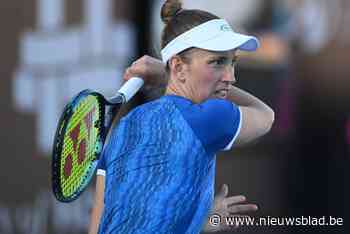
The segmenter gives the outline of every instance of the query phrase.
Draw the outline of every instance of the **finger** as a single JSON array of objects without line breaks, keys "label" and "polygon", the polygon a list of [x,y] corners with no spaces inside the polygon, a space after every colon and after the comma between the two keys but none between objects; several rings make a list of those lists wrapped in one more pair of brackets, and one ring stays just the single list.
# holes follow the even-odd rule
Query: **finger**
[{"label": "finger", "polygon": [[228,194],[228,188],[227,184],[223,184],[221,187],[220,191],[217,196],[217,197],[222,199],[226,197]]},{"label": "finger", "polygon": [[141,77],[147,76],[149,72],[148,73],[148,69],[147,66],[143,63],[136,63],[134,64],[128,69],[131,76],[143,76]]},{"label": "finger", "polygon": [[231,213],[235,214],[237,213],[241,213],[252,212],[258,210],[258,209],[257,205],[253,204],[245,204],[241,205],[234,205],[230,207],[228,207],[228,211]]},{"label": "finger", "polygon": [[128,69],[124,72],[123,77],[123,78],[125,81],[128,80]]},{"label": "finger", "polygon": [[124,74],[123,79],[125,80],[129,80],[131,77],[131,68],[129,68],[131,67],[127,68]]},{"label": "finger", "polygon": [[227,205],[229,205],[229,206],[234,204],[241,203],[246,201],[246,197],[241,195],[237,195],[239,196],[233,196],[225,198]]},{"label": "finger", "polygon": [[125,80],[129,80],[131,77],[138,76],[144,76],[145,72],[146,71],[142,70],[143,68],[138,64],[134,64],[136,65],[133,65],[126,70],[125,75]]}]

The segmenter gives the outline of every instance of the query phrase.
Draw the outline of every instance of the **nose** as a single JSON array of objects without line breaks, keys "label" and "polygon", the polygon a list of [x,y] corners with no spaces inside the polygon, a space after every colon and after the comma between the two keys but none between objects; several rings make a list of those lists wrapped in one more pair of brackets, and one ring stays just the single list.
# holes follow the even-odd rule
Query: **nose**
[{"label": "nose", "polygon": [[227,83],[233,84],[236,83],[236,79],[235,75],[234,68],[233,69],[231,66],[229,68],[228,66],[225,70],[221,80],[222,82]]}]

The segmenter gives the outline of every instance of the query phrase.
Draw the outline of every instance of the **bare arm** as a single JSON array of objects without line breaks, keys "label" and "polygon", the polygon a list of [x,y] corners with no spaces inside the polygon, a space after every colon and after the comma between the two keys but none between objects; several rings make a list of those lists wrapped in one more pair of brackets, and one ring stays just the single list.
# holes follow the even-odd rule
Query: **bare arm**
[{"label": "bare arm", "polygon": [[89,230],[88,234],[97,234],[100,221],[100,220],[104,207],[104,193],[105,181],[105,177],[100,175],[97,176],[96,187],[95,198],[93,207],[91,215]]},{"label": "bare arm", "polygon": [[242,115],[242,123],[240,132],[234,144],[235,145],[243,145],[248,143],[264,135],[270,130],[272,125],[274,121],[274,111],[270,107],[260,100],[247,92],[237,87],[233,87],[228,96],[228,99],[238,105],[241,111]]},{"label": "bare arm", "polygon": [[[242,114],[242,123],[240,133],[234,143],[235,146],[246,144],[264,135],[270,130],[274,120],[274,111],[268,106],[260,100],[247,92],[234,86],[228,95],[228,99],[240,107]],[[138,75],[144,78],[146,82],[154,87],[158,87],[166,84],[167,82],[164,64],[159,60],[148,56],[143,56],[132,64],[127,70],[124,75],[124,80],[128,80],[134,75]]]},{"label": "bare arm", "polygon": [[146,84],[152,86],[153,88],[158,87],[165,87],[167,83],[166,73],[164,64],[159,60],[150,56],[146,55],[145,55],[133,62],[131,66],[128,68],[126,70],[123,77],[124,80],[128,80],[132,77],[135,76],[139,76],[143,78],[145,80]]}]

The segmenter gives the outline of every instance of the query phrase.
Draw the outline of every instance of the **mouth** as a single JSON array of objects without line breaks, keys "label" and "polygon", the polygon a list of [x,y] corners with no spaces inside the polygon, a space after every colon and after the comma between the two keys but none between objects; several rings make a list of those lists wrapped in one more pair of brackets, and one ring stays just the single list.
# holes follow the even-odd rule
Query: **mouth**
[{"label": "mouth", "polygon": [[214,96],[220,98],[226,98],[228,93],[228,89],[220,89],[218,90],[217,90],[214,92]]}]

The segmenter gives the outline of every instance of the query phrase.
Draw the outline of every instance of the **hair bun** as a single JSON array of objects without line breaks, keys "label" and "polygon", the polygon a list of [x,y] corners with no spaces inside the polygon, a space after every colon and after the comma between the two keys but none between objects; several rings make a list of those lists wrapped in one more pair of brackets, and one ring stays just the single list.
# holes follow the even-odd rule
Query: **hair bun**
[{"label": "hair bun", "polygon": [[182,1],[180,0],[166,0],[162,7],[161,12],[161,17],[162,21],[166,24],[168,24],[171,20],[182,8]]}]

